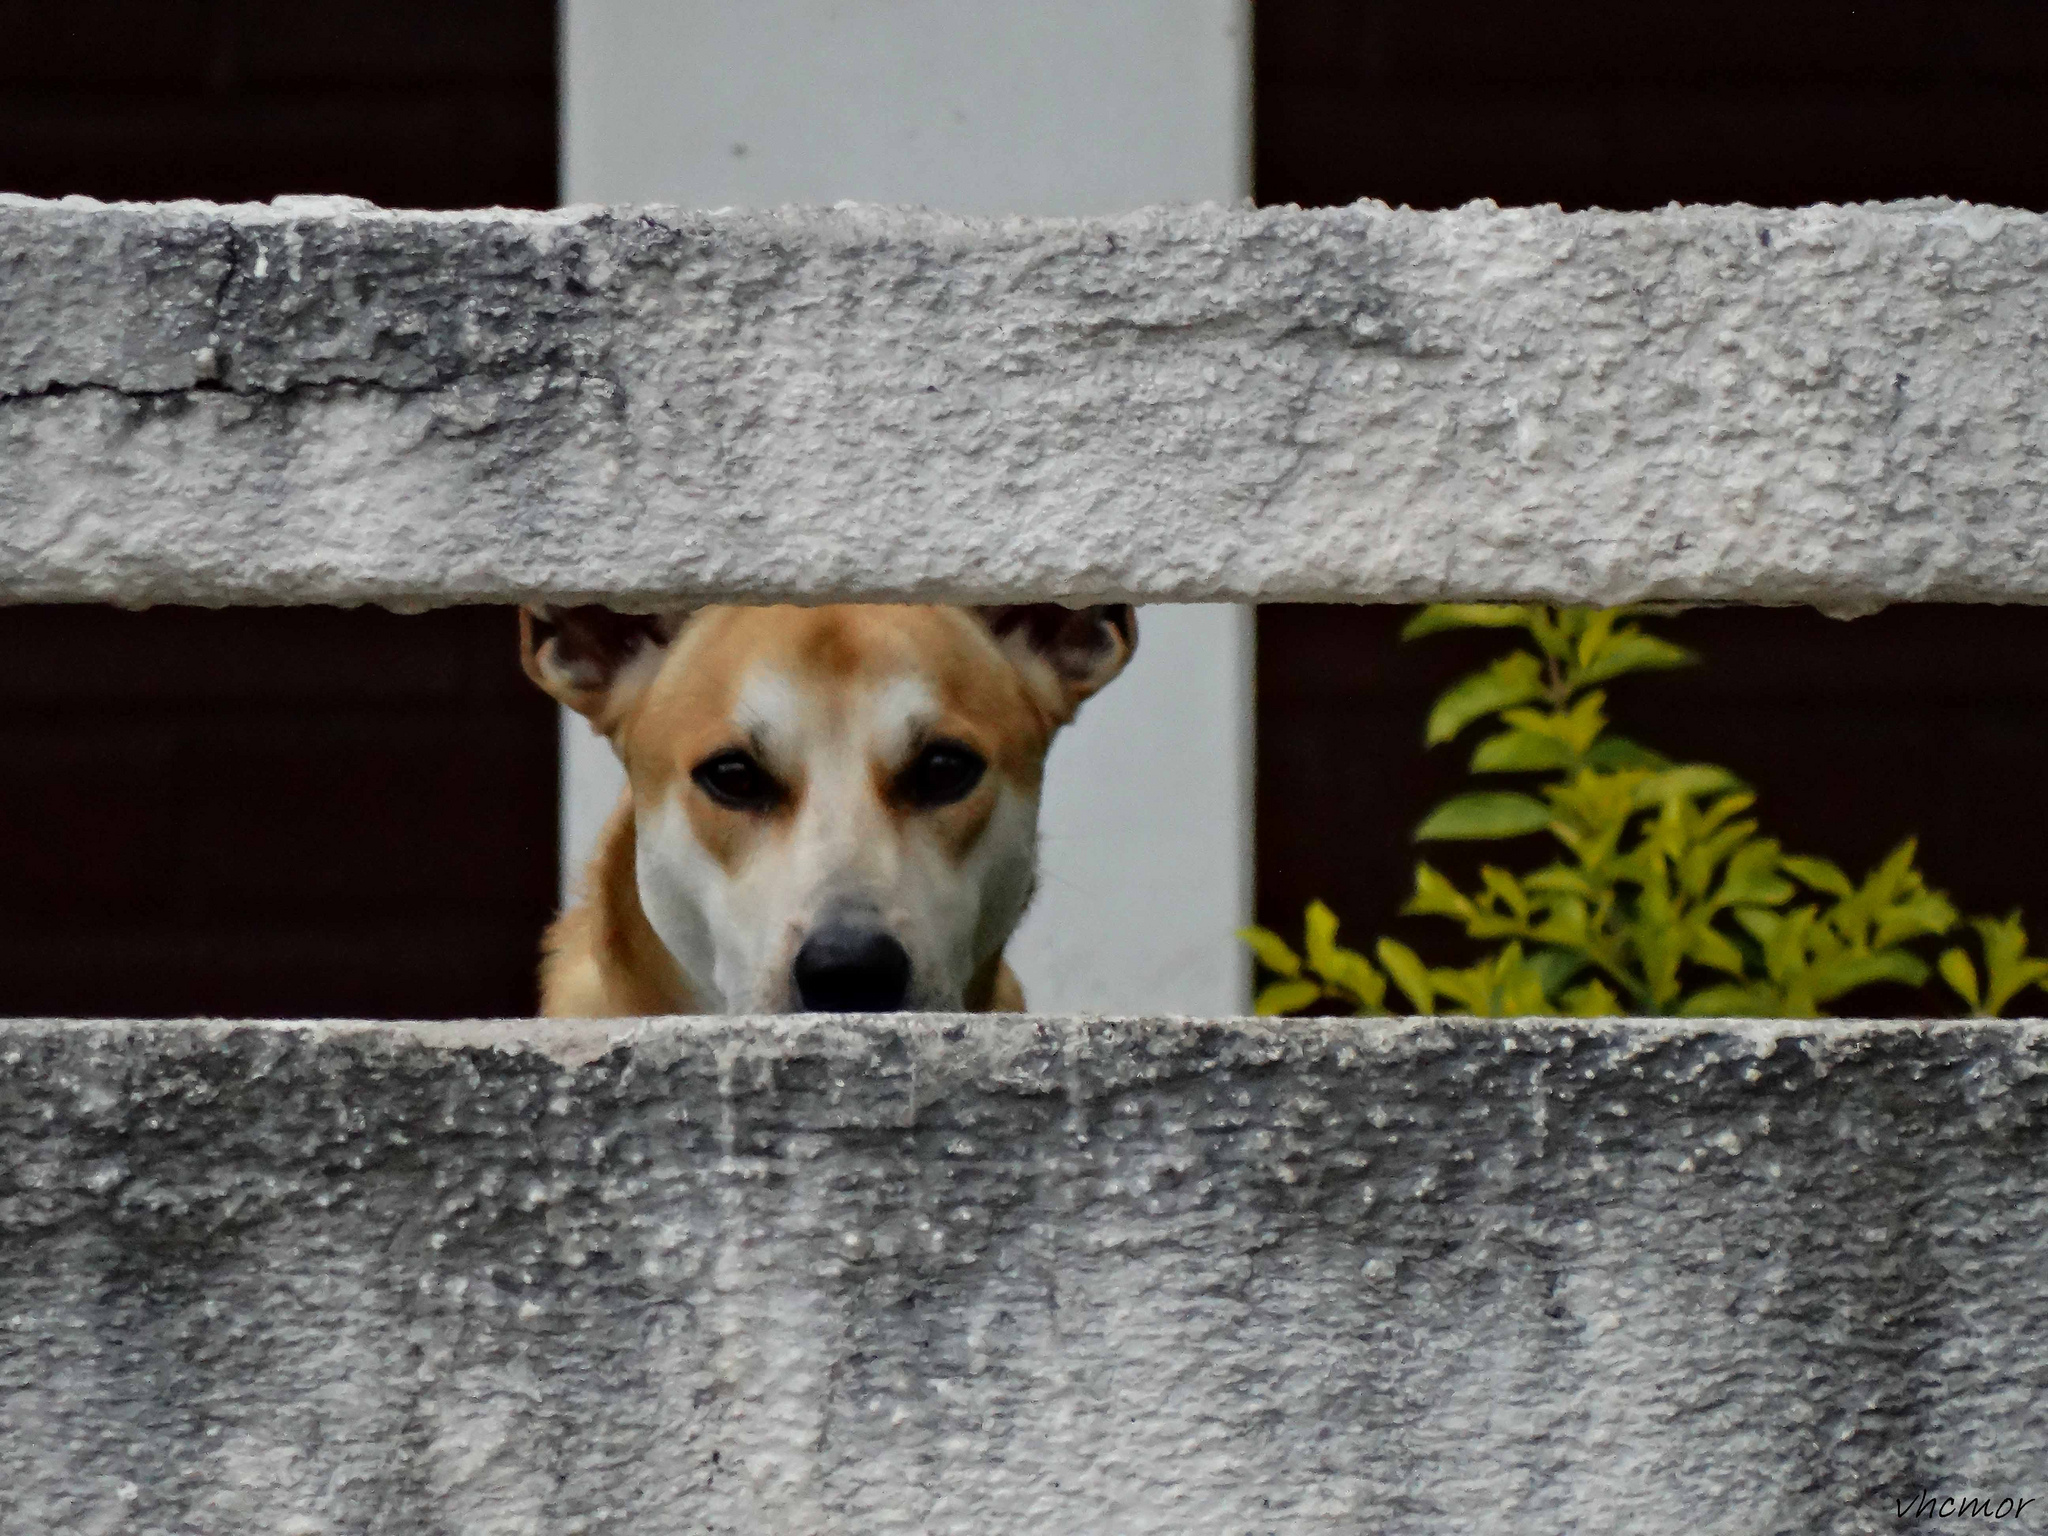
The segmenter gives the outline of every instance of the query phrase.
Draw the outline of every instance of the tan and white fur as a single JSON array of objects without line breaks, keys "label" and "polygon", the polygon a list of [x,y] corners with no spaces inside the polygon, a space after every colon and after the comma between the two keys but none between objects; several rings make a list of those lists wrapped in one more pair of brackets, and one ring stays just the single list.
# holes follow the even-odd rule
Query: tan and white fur
[{"label": "tan and white fur", "polygon": [[1002,954],[1034,891],[1039,794],[1046,752],[1058,729],[1126,664],[1137,642],[1133,612],[1123,604],[1074,609],[1041,604],[981,609],[930,606],[708,607],[682,616],[631,617],[600,608],[528,609],[521,616],[522,660],[531,678],[607,737],[626,768],[629,789],[605,830],[578,902],[551,926],[542,945],[541,1013],[552,1016],[875,1010],[1021,1010],[1024,997]]}]

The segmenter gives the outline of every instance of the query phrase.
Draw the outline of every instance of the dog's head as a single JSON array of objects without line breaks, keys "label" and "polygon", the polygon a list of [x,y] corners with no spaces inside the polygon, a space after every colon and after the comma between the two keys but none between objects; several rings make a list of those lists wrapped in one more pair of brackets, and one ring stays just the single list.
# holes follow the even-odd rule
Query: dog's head
[{"label": "dog's head", "polygon": [[1037,808],[1043,763],[1051,738],[1085,699],[1120,673],[1136,646],[1135,616],[1126,604],[1073,609],[1041,604],[981,609],[868,605],[702,609],[684,618],[627,617],[599,608],[529,610],[521,616],[523,661],[533,679],[610,739],[628,770],[635,813],[638,893],[648,920],[709,1007],[735,1012],[957,1009],[985,994],[1035,882]]}]

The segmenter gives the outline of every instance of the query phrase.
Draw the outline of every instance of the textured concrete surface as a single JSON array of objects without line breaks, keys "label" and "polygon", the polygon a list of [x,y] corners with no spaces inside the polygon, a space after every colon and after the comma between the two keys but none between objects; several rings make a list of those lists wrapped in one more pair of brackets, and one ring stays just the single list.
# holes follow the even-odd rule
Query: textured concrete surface
[{"label": "textured concrete surface", "polygon": [[2048,1488],[2048,1209],[2042,1025],[1832,1026],[1804,1035],[1753,1026],[899,1019],[453,1026],[0,1025],[0,1528],[9,1533],[1124,1533],[1893,1531],[1914,1495],[2036,1500],[2010,1527],[2039,1530]]},{"label": "textured concrete surface", "polygon": [[1850,613],[1897,600],[2047,601],[2046,224],[2040,216],[1950,204],[1565,215],[1551,210],[1154,210],[1116,219],[999,221],[876,208],[705,213],[639,209],[424,216],[314,199],[263,207],[119,207],[0,198],[0,598],[428,604],[551,594],[647,605],[702,596],[1394,600],[1494,596],[1799,600]]}]

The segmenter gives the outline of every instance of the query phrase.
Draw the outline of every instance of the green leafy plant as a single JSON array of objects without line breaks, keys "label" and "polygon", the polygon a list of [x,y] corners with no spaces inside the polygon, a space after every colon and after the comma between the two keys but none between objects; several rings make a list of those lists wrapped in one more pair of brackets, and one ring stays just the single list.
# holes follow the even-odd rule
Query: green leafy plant
[{"label": "green leafy plant", "polygon": [[[1481,726],[1469,765],[1475,775],[1521,776],[1523,787],[1474,790],[1443,803],[1416,830],[1417,841],[1492,841],[1547,834],[1556,855],[1523,873],[1488,862],[1469,892],[1424,861],[1404,913],[1446,918],[1492,949],[1468,968],[1430,967],[1407,945],[1382,937],[1370,957],[1337,944],[1338,918],[1320,901],[1308,907],[1302,953],[1263,927],[1243,933],[1271,979],[1257,995],[1258,1012],[1387,1013],[1390,987],[1417,1013],[1818,1017],[1860,987],[1887,981],[1919,986],[1937,973],[1973,1015],[1996,1016],[2025,988],[2048,983],[2048,961],[2030,956],[2021,916],[1963,922],[1946,896],[1926,886],[1910,838],[1858,883],[1826,859],[1788,854],[1752,817],[1756,796],[1723,766],[1675,762],[1609,729],[1604,685],[1621,676],[1691,665],[1694,654],[1643,628],[1639,612],[1524,605],[1441,605],[1423,609],[1402,633],[1407,640],[1457,628],[1520,631],[1518,648],[1450,687],[1429,712],[1424,742],[1437,747]],[[1964,928],[1976,938],[1980,961],[1958,943],[1930,964],[1921,949]]]},{"label": "green leafy plant", "polygon": [[2026,955],[2027,938],[2020,914],[2016,912],[2003,919],[1978,918],[1969,923],[1980,939],[1984,962],[1983,978],[1965,950],[1958,946],[1945,951],[1938,961],[1941,976],[1976,1017],[1998,1017],[2017,992],[2048,980],[2048,961]]}]

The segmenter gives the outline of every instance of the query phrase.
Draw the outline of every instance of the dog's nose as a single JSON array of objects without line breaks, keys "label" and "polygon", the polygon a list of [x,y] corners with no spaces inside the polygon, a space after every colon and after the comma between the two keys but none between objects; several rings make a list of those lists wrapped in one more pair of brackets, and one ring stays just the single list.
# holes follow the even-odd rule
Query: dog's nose
[{"label": "dog's nose", "polygon": [[879,928],[832,923],[813,932],[797,952],[792,969],[798,995],[805,1010],[816,1012],[888,1012],[904,1008],[912,966],[907,952],[895,938]]}]

